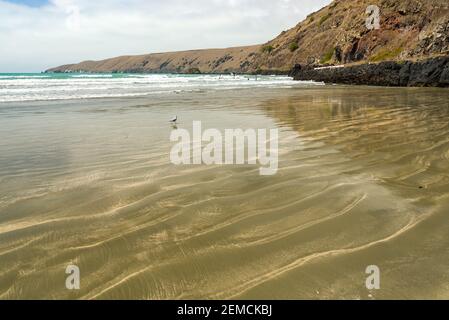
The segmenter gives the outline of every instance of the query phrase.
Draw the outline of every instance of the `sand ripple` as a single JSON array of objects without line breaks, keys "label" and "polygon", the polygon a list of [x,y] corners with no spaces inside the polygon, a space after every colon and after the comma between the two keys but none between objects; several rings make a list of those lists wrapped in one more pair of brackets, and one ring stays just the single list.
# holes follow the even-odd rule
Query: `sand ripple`
[{"label": "sand ripple", "polygon": [[[167,160],[169,127],[159,125],[178,108],[179,98],[159,98],[160,108],[148,101],[86,102],[90,105],[69,105],[61,114],[49,107],[44,116],[28,113],[25,109],[15,124],[23,129],[14,143],[0,142],[0,182],[0,298],[130,299],[327,298],[365,299],[369,294],[363,286],[366,266],[377,263],[385,274],[383,287],[375,298],[449,298],[449,293],[440,280],[449,278],[447,267],[449,223],[445,214],[449,208],[449,93],[443,90],[325,87],[319,88],[241,92],[232,97],[220,92],[202,96],[185,94],[183,111],[186,122],[200,118],[211,127],[225,128],[253,123],[281,128],[280,170],[275,177],[260,177],[255,166],[174,167]],[[73,262],[81,268],[83,289],[73,293],[65,289],[65,267]],[[58,136],[60,121],[75,112],[80,119],[66,128],[64,137]],[[36,128],[26,130],[29,119],[35,120]],[[107,110],[100,119],[95,113],[96,109]],[[27,162],[21,161],[29,154],[34,156]],[[34,144],[25,143],[34,136]]]}]

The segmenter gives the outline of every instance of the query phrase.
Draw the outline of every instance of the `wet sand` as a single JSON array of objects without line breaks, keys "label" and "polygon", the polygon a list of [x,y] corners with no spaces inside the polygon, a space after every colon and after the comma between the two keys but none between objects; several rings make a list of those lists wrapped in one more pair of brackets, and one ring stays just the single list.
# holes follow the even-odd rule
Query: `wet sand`
[{"label": "wet sand", "polygon": [[[365,299],[449,299],[449,91],[442,89],[417,89],[326,86],[322,87],[271,89],[264,88],[198,92],[142,98],[0,104],[0,299]],[[180,117],[179,127],[190,129],[194,120],[202,121],[204,128],[280,128],[279,172],[274,176],[259,176],[259,166],[174,166],[169,161],[171,127],[166,121],[176,114]],[[70,291],[65,288],[65,267],[70,264],[79,265],[81,272],[81,291]],[[375,264],[381,268],[381,290],[370,291],[365,288],[365,268]]]}]

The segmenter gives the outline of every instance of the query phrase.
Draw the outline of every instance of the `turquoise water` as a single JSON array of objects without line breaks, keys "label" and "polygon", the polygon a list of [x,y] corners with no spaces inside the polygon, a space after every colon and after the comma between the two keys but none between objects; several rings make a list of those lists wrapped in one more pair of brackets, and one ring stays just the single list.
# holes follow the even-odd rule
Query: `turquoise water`
[{"label": "turquoise water", "polygon": [[293,87],[307,85],[315,85],[317,83],[293,81],[291,77],[281,76],[259,76],[241,75],[237,76],[229,75],[190,75],[168,74],[98,74],[64,73],[49,74],[43,73],[2,73],[0,77],[0,102],[13,102],[82,99],[97,98],[146,96],[156,94],[176,94],[182,92],[201,92],[213,90],[232,90],[242,88],[264,87],[271,88]]},{"label": "turquoise water", "polygon": [[[139,77],[151,74],[140,74],[118,73],[0,73],[0,80],[9,79],[40,79],[66,79],[89,78],[130,78]],[[166,74],[166,76],[174,78],[180,76],[176,74]],[[200,76],[198,75],[181,75],[184,77],[189,77],[191,78]]]}]

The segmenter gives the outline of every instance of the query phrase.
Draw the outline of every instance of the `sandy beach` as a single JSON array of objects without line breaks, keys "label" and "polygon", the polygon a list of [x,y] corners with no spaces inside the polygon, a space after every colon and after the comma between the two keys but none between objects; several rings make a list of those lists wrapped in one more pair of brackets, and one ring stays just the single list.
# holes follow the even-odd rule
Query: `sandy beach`
[{"label": "sandy beach", "polygon": [[[204,90],[132,97],[0,103],[0,299],[340,299],[448,299],[449,222],[446,217],[449,207],[449,93],[443,89],[396,89],[335,86],[244,88],[233,90]],[[194,120],[210,128],[279,128],[279,172],[271,177],[259,176],[258,166],[175,166],[169,161],[171,125],[166,121],[176,114],[180,117],[178,127],[190,129]],[[368,291],[365,286],[365,267],[374,264],[382,268],[382,291]],[[81,291],[68,291],[65,287],[65,267],[70,264],[79,265],[81,272]]]}]

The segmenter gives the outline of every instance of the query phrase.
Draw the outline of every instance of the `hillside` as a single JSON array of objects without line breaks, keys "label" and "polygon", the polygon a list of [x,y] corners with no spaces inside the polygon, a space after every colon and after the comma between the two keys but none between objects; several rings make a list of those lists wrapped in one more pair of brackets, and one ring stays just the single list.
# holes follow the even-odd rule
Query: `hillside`
[{"label": "hillside", "polygon": [[[335,0],[332,4],[309,16],[306,20],[264,45],[265,48],[270,48],[271,52],[261,56],[255,61],[259,68],[268,69],[290,68],[296,64],[345,64],[357,62],[378,62],[388,60],[418,59],[440,54],[449,53],[449,2],[445,0],[409,0],[405,1],[391,0]],[[367,16],[365,12],[367,7],[372,4],[377,5],[381,10],[380,30],[368,30],[365,24]],[[299,47],[294,51],[296,42]]]},{"label": "hillside", "polygon": [[76,64],[71,64],[62,66],[48,70],[48,72],[62,72],[69,71],[76,72],[80,71],[95,72],[126,72],[149,73],[194,73],[199,71],[208,73],[237,72],[241,70],[246,70],[253,60],[257,52],[260,50],[260,46],[249,46],[247,47],[238,47],[223,49],[211,49],[149,54],[136,56],[125,56],[99,61],[87,61]]},{"label": "hillside", "polygon": [[[208,73],[237,72],[241,73],[280,70],[288,72],[295,64],[313,65],[346,64],[395,60],[409,60],[420,59],[449,53],[449,4],[447,0],[335,0],[328,6],[310,15],[306,19],[290,30],[282,32],[277,38],[262,45],[223,49],[198,50],[179,52],[120,57],[96,62],[88,61],[79,64],[67,65],[47,70],[53,72],[76,71],[101,72],[197,72]],[[381,28],[377,30],[367,30],[365,23],[367,16],[365,12],[368,5],[377,5],[381,11]]]}]

